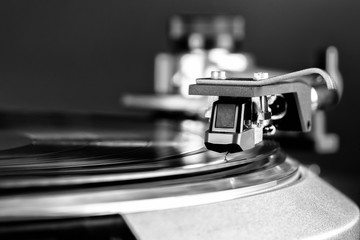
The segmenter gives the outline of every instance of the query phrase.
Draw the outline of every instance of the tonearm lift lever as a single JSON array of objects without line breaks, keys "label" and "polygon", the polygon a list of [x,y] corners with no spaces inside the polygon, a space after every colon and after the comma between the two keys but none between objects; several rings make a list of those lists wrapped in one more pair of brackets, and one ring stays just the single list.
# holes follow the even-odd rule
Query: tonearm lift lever
[{"label": "tonearm lift lever", "polygon": [[327,72],[318,68],[310,68],[278,76],[269,77],[267,73],[254,73],[253,78],[228,78],[225,71],[213,71],[210,78],[200,78],[196,80],[196,84],[190,85],[189,90],[189,95],[218,96],[218,100],[213,102],[212,106],[209,129],[205,132],[205,144],[208,149],[218,152],[227,152],[231,153],[248,150],[254,148],[256,144],[261,143],[265,136],[270,136],[274,135],[276,131],[294,131],[307,132],[311,130],[312,122],[312,111],[336,104],[342,95],[337,82],[332,79]]}]

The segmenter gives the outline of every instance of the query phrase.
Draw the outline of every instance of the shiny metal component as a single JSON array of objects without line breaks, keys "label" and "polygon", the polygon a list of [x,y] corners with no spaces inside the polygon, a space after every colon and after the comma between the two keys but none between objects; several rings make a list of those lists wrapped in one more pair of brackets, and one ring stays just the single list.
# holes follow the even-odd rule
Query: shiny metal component
[{"label": "shiny metal component", "polygon": [[[127,220],[141,239],[183,239],[193,235],[198,239],[216,240],[221,239],[248,239],[252,240],[263,239],[340,239],[359,239],[359,208],[341,193],[306,169],[301,167],[302,179],[295,184],[288,185],[275,191],[267,191],[262,194],[253,195],[248,197],[239,197],[235,199],[222,202],[183,208],[170,209],[163,211],[150,212],[126,215]],[[159,231],[159,224],[163,231]]]},{"label": "shiny metal component", "polygon": [[[264,121],[269,120],[271,117],[271,112],[269,111],[268,102],[267,96],[261,96],[257,98],[252,98],[253,105],[254,103],[256,107],[256,109],[254,110],[257,114],[257,119],[255,123],[257,128],[263,128],[265,124]],[[255,73],[254,74],[254,78],[253,78],[255,81],[267,79],[269,76],[270,75],[266,72],[257,72]]]},{"label": "shiny metal component", "polygon": [[273,95],[268,98],[268,104],[270,105],[271,111],[271,119],[274,120],[279,120],[283,118],[286,115],[287,111],[287,104],[285,99],[283,95],[277,94],[278,95]]},{"label": "shiny metal component", "polygon": [[337,48],[333,46],[331,46],[326,49],[326,70],[329,74],[336,82],[336,84],[342,96],[343,90],[343,79],[341,74],[339,70],[339,54]]},{"label": "shiny metal component", "polygon": [[[327,79],[329,87],[335,86],[332,80],[323,70],[309,69],[270,78],[269,79],[266,73],[254,73],[254,79],[238,78],[228,78],[220,80],[211,78],[201,79],[197,79],[197,84],[190,85],[189,93],[194,95],[219,96],[219,100],[213,103],[212,113],[209,130],[205,134],[205,144],[208,149],[219,152],[236,152],[250,149],[254,147],[263,140],[263,128],[269,125],[274,125],[277,129],[287,131],[298,131],[307,132],[311,130],[312,111],[311,108],[311,87],[306,82],[297,80],[304,74],[317,73]],[[282,106],[274,105],[275,114],[273,119],[270,105],[269,107],[269,99],[271,99],[271,103],[275,104],[275,96],[283,95],[286,103]],[[291,78],[296,76],[296,80]]]},{"label": "shiny metal component", "polygon": [[211,74],[211,78],[214,79],[226,79],[226,72],[224,71],[212,71]]},{"label": "shiny metal component", "polygon": [[[323,109],[326,109],[331,102],[331,95],[322,88],[318,87],[313,89],[316,93],[317,101],[317,108],[321,110],[314,112],[313,117],[313,131],[309,135],[310,138],[313,139],[316,152],[321,153],[334,153],[338,151],[340,143],[339,136],[334,133],[328,133],[326,127],[326,114]],[[333,46],[331,46],[326,49],[325,57],[326,63],[325,69],[334,80],[342,96],[343,90],[343,79],[341,74],[339,70],[339,57],[338,50]]]},{"label": "shiny metal component", "polygon": [[271,125],[267,125],[269,126],[264,127],[263,132],[264,136],[271,136],[275,135],[276,131],[276,130],[275,126]]},{"label": "shiny metal component", "polygon": [[199,78],[196,80],[197,84],[204,84],[221,85],[244,86],[260,86],[271,85],[286,82],[295,82],[300,81],[309,84],[309,83],[304,77],[308,75],[312,75],[315,74],[320,76],[324,80],[329,91],[334,90],[337,94],[337,99],[340,100],[342,93],[338,87],[337,82],[332,79],[328,73],[321,69],[317,68],[309,68],[302,70],[298,71],[276,76],[261,80],[255,81],[249,81],[249,79],[243,79],[239,81],[241,79],[229,79],[225,82],[221,82],[207,78]]},{"label": "shiny metal component", "polygon": [[254,72],[254,76],[253,79],[257,81],[258,80],[263,80],[268,78],[269,76],[270,75],[266,72],[256,72],[255,74]]}]

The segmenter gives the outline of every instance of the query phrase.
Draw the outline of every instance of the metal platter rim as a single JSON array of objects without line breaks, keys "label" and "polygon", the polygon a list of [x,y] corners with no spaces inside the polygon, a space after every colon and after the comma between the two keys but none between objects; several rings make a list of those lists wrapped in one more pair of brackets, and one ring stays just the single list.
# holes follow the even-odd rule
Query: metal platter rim
[{"label": "metal platter rim", "polygon": [[[116,174],[118,173],[109,174],[105,174],[78,176],[63,176],[54,178],[48,177],[26,178],[19,180],[9,180],[3,179],[0,183],[0,188],[14,188],[33,187],[71,185],[98,183],[115,182],[144,179],[152,179],[161,177],[174,176],[187,175],[196,173],[197,174],[205,173],[211,171],[219,171],[238,166],[262,160],[269,157],[279,151],[279,146],[275,142],[269,141],[265,141],[257,147],[259,153],[250,158],[237,160],[241,157],[241,154],[233,154],[226,162],[223,158],[217,157],[213,157],[218,159],[206,164],[192,168],[186,166],[169,169],[170,168],[159,170],[134,173],[135,172]],[[267,151],[262,151],[265,145]],[[203,154],[202,152],[197,154]]]},{"label": "metal platter rim", "polygon": [[[232,186],[232,182],[236,180],[236,176],[210,182],[203,183],[204,189],[200,192],[190,183],[182,187],[185,191],[187,187],[189,191],[182,194],[172,194],[171,190],[179,190],[179,186],[173,186],[148,190],[153,195],[145,196],[144,189],[139,189],[131,191],[117,190],[110,191],[105,189],[101,192],[83,192],[63,194],[57,194],[46,196],[44,194],[36,196],[19,196],[15,198],[0,198],[0,208],[4,210],[0,212],[0,219],[6,217],[14,218],[23,217],[57,217],[94,215],[114,213],[130,213],[159,210],[173,208],[191,206],[218,202],[255,195],[285,187],[295,183],[301,179],[304,170],[295,160],[287,159],[286,161],[272,169],[274,176],[263,178],[263,181],[256,184],[249,182],[247,186]],[[132,193],[133,199],[122,200],[120,195],[126,195]],[[247,175],[250,179],[259,175],[255,172]],[[283,174],[276,173],[283,168]],[[165,192],[169,195],[158,196]],[[240,175],[239,180],[245,176]],[[136,194],[142,194],[142,196],[136,196]],[[227,183],[222,186],[220,185],[225,182]]]}]

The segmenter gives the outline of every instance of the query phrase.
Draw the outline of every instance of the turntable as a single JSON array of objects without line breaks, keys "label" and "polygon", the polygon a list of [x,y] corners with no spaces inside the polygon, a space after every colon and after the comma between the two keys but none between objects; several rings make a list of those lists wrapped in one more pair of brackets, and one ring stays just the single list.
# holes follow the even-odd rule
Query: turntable
[{"label": "turntable", "polygon": [[[191,97],[182,94],[183,86],[159,96],[125,96],[122,102],[130,107],[139,107],[154,110],[149,112],[139,111],[117,116],[77,115],[53,113],[44,114],[8,113],[1,117],[0,158],[0,239],[221,239],[359,239],[359,209],[354,203],[285,151],[282,146],[285,141],[306,135],[313,142],[325,140],[323,133],[311,134],[311,128],[318,128],[317,113],[335,105],[341,99],[342,91],[341,79],[319,68],[312,68],[290,73],[270,72],[270,76],[262,71],[249,76],[250,67],[238,74],[234,71],[213,70],[208,78],[198,78],[191,84],[185,81]],[[175,100],[184,110],[181,114],[168,111],[171,107],[166,100]],[[202,110],[206,110],[206,118],[199,117]],[[143,101],[129,101],[137,97]]]}]

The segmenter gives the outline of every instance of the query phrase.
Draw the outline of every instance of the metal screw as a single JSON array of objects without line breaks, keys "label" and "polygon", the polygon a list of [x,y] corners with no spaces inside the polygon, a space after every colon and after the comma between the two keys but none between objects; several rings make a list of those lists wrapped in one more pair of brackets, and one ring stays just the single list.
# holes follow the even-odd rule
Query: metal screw
[{"label": "metal screw", "polygon": [[257,81],[257,80],[261,80],[269,78],[269,74],[266,72],[257,72],[253,74],[255,75],[254,76],[253,79]]},{"label": "metal screw", "polygon": [[214,79],[226,79],[226,72],[224,71],[212,71],[211,74],[211,78]]}]

